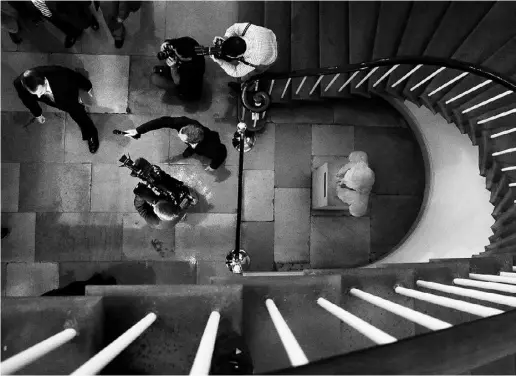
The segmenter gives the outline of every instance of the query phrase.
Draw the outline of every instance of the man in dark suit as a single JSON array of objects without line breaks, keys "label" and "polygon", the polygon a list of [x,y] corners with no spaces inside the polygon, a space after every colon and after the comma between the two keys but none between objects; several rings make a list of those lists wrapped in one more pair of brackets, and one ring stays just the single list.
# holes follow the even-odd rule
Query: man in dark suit
[{"label": "man in dark suit", "polygon": [[173,117],[165,116],[160,118],[150,121],[141,125],[137,128],[126,131],[126,136],[137,138],[141,135],[153,130],[164,128],[171,128],[178,131],[178,136],[182,141],[188,145],[186,149],[182,154],[185,159],[195,154],[201,155],[211,159],[211,164],[205,169],[208,171],[214,171],[224,162],[227,156],[227,148],[222,144],[218,133],[203,126],[197,121],[186,117]]},{"label": "man in dark suit", "polygon": [[126,31],[123,22],[127,19],[131,12],[136,12],[140,9],[142,1],[94,1],[95,7],[98,11],[99,5],[102,10],[103,16],[114,40],[116,48],[121,48],[124,43]]},{"label": "man in dark suit", "polygon": [[91,97],[92,85],[90,81],[79,73],[68,68],[57,66],[42,66],[27,70],[14,80],[13,84],[17,91],[18,95],[22,101],[39,123],[44,123],[45,119],[38,101],[59,109],[68,113],[81,129],[83,140],[87,140],[90,152],[94,153],[98,150],[99,144],[97,129],[88,115],[85,110],[84,105],[79,102],[79,89],[87,91]]}]

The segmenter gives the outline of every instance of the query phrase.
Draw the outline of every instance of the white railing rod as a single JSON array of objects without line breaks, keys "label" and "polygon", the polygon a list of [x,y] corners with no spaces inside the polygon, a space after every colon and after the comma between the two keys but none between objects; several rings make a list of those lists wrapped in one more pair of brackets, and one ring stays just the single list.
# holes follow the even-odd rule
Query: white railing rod
[{"label": "white railing rod", "polygon": [[[272,92],[272,91],[275,81],[276,80],[272,79],[270,85],[268,93],[270,97]],[[266,115],[267,110],[266,112],[265,110],[262,114],[262,119],[264,119]]]},{"label": "white railing rod", "polygon": [[297,95],[299,92],[301,88],[304,84],[307,78],[307,76],[304,76],[302,80],[295,93]]},{"label": "white railing rod", "polygon": [[487,80],[483,82],[482,83],[475,86],[466,91],[465,91],[450,99],[445,102],[445,104],[448,104],[454,102],[454,101],[463,97],[467,95],[492,82],[492,80]]},{"label": "white railing rod", "polygon": [[321,81],[323,79],[324,75],[320,75],[318,79],[309,93],[309,95],[312,95],[315,90]]},{"label": "white railing rod", "polygon": [[479,103],[462,111],[462,114],[464,114],[474,110],[478,108],[494,101],[512,93],[513,93],[511,90],[504,92],[493,97],[489,99]]},{"label": "white railing rod", "polygon": [[417,311],[371,294],[354,288],[350,289],[350,294],[362,299],[370,303],[411,321],[432,330],[439,330],[452,327],[452,325],[448,323]]},{"label": "white railing rod", "polygon": [[290,360],[292,366],[295,367],[308,364],[308,359],[285,321],[272,299],[267,299],[265,303],[275,327]]},{"label": "white railing rod", "polygon": [[445,67],[440,67],[439,69],[435,71],[417,84],[413,86],[410,90],[411,91],[413,91],[425,83],[430,80],[434,77],[441,72],[447,68]]},{"label": "white railing rod", "polygon": [[333,84],[338,78],[340,75],[340,73],[337,73],[326,87],[324,90],[326,92]]},{"label": "white railing rod", "polygon": [[147,329],[157,318],[156,313],[148,313],[146,316],[111,343],[90,359],[70,375],[94,375],[98,373]]},{"label": "white railing rod", "polygon": [[288,88],[289,84],[290,84],[292,79],[289,77],[286,84],[281,96],[281,98],[283,98]]},{"label": "white railing rod", "polygon": [[343,85],[339,88],[338,92],[340,92],[354,79],[359,72],[360,71],[357,71],[353,73]]},{"label": "white railing rod", "polygon": [[486,301],[494,303],[499,304],[507,305],[512,307],[516,307],[516,297],[510,297],[503,295],[492,293],[469,289],[426,281],[419,280],[416,282],[417,286],[448,293],[472,298]]},{"label": "white railing rod", "polygon": [[317,301],[318,304],[332,314],[374,342],[379,345],[396,342],[397,339],[354,315],[348,312],[336,305],[323,298],[319,298]]},{"label": "white railing rod", "polygon": [[448,86],[461,79],[470,73],[466,72],[463,72],[463,73],[444,84],[439,87],[427,95],[430,97]]},{"label": "white railing rod", "polygon": [[401,65],[397,64],[392,67],[383,75],[373,84],[373,88],[377,86],[380,83],[390,74]]},{"label": "white railing rod", "polygon": [[395,87],[399,84],[405,80],[411,75],[423,66],[422,64],[419,64],[407,73],[401,78],[392,85],[391,87]]},{"label": "white railing rod", "polygon": [[[510,272],[499,272],[500,276],[515,278],[516,278],[516,273]],[[508,185],[511,187],[512,186],[516,186],[516,184],[512,183]]]},{"label": "white railing rod", "polygon": [[[505,167],[501,169],[502,172],[514,170],[516,170],[516,166],[508,166],[510,167]],[[516,271],[516,267],[513,267],[513,270]]]},{"label": "white railing rod", "polygon": [[190,373],[190,375],[208,375],[210,370],[213,353],[215,345],[220,317],[220,313],[214,310],[210,315],[199,345]]},{"label": "white railing rod", "polygon": [[493,116],[482,120],[477,122],[477,124],[483,124],[488,122],[499,118],[504,117],[513,113],[516,113],[516,108]]},{"label": "white railing rod", "polygon": [[59,347],[68,342],[77,336],[78,332],[72,328],[68,328],[38,343],[0,363],[1,375],[9,375],[19,370]]},{"label": "white railing rod", "polygon": [[[516,266],[513,266],[512,269],[515,273],[516,271]],[[516,165],[515,168],[516,170]]]},{"label": "white railing rod", "polygon": [[360,87],[373,73],[380,67],[374,67],[373,69],[369,71],[365,77],[357,84],[355,88],[356,88]]},{"label": "white railing rod", "polygon": [[515,132],[516,132],[516,127],[514,128],[497,133],[491,135],[490,138],[495,138],[508,134]]},{"label": "white railing rod", "polygon": [[[508,186],[511,187],[516,187],[516,183],[509,183]],[[506,272],[502,272],[500,273],[505,273]],[[503,274],[499,274],[501,275]],[[510,276],[509,274],[508,276]]]},{"label": "white railing rod", "polygon": [[417,290],[409,289],[399,286],[395,286],[395,292],[402,295],[429,302],[438,305],[462,311],[483,317],[487,317],[503,313],[504,311],[476,304],[470,303],[460,300],[453,299],[428,293],[425,293]]},{"label": "white railing rod", "polygon": [[497,156],[514,152],[516,152],[516,148],[509,148],[504,150],[492,153],[492,156]]},{"label": "white railing rod", "polygon": [[511,293],[516,293],[516,286],[513,286],[501,283],[481,281],[474,280],[468,279],[455,278],[453,281],[454,284],[471,287],[480,288],[499,291]]}]

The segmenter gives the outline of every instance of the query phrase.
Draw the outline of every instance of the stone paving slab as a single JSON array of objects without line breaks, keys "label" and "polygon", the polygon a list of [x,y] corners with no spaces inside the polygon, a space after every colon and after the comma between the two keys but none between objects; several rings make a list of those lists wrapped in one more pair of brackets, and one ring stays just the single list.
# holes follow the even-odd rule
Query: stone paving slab
[{"label": "stone paving slab", "polygon": [[18,46],[18,51],[27,51],[31,52],[35,51],[47,53],[65,53],[76,54],[81,53],[82,49],[80,41],[81,36],[71,48],[64,48],[65,35],[61,30],[48,21],[44,21],[36,25],[30,20],[22,20],[22,25],[20,35],[23,39],[23,42]]},{"label": "stone paving slab", "polygon": [[243,221],[272,221],[274,218],[274,171],[266,170],[245,170],[243,178],[243,208],[242,215]]},{"label": "stone paving slab", "polygon": [[1,36],[0,40],[1,44],[1,51],[4,52],[12,52],[17,51],[18,46],[11,40],[8,34],[8,32],[3,29],[1,29]]},{"label": "stone paving slab", "polygon": [[9,235],[1,240],[1,260],[4,262],[34,262],[35,258],[35,239],[36,217],[36,213],[2,213],[2,227],[8,228],[10,231]]},{"label": "stone paving slab", "polygon": [[36,261],[120,261],[122,256],[122,215],[115,213],[38,213],[36,221]]},{"label": "stone paving slab", "polygon": [[170,129],[162,129],[147,133],[136,140],[129,137],[113,134],[113,129],[124,130],[133,129],[144,123],[154,119],[154,117],[148,116],[113,114],[90,114],[91,118],[98,130],[100,143],[99,150],[94,154],[90,153],[86,142],[82,140],[80,129],[67,114],[66,133],[65,162],[78,162],[105,163],[112,164],[117,163],[122,155],[129,153],[134,162],[138,157],[142,157],[153,163],[164,162],[168,160],[169,142]]},{"label": "stone paving slab", "polygon": [[52,212],[82,212],[90,210],[91,164],[60,164],[38,163],[21,164],[20,177],[19,211]]},{"label": "stone paving slab", "polygon": [[242,248],[251,256],[251,262],[249,271],[272,271],[274,267],[274,222],[243,222],[241,230]]},{"label": "stone paving slab", "polygon": [[19,163],[2,163],[1,168],[1,208],[2,212],[18,212],[19,190],[20,166]]},{"label": "stone paving slab", "polygon": [[44,293],[54,289],[58,287],[59,282],[58,263],[8,263],[6,270],[6,296],[39,296]]},{"label": "stone paving slab", "polygon": [[382,99],[378,98],[372,98],[366,101],[358,98],[351,98],[344,101],[339,101],[334,104],[334,123],[354,126],[377,127],[408,127],[402,116],[392,107]]},{"label": "stone paving slab", "polygon": [[274,166],[275,176],[275,187],[280,188],[307,188],[311,186],[311,171],[310,167],[311,161],[311,143],[312,131],[310,125],[288,124],[276,124],[275,137],[275,162]]},{"label": "stone paving slab", "polygon": [[91,212],[136,212],[134,205],[134,197],[133,190],[141,180],[130,176],[131,171],[127,168],[122,168],[117,164],[103,164],[97,163],[92,165],[91,194]]},{"label": "stone paving slab", "polygon": [[252,150],[244,155],[244,169],[249,170],[274,170],[275,146],[275,123],[267,123],[263,130],[255,132],[256,142]]},{"label": "stone paving slab", "polygon": [[45,113],[46,120],[44,124],[34,122],[25,127],[33,117],[29,112],[2,112],[1,115],[2,128],[1,132],[2,136],[2,162],[64,162],[65,132],[65,113]]},{"label": "stone paving slab", "polygon": [[130,60],[129,56],[103,55],[67,54],[51,54],[49,57],[49,64],[54,65],[61,65],[77,71],[81,73],[91,81],[93,86],[93,103],[88,108],[88,112],[95,113],[125,113],[128,105],[129,70]]},{"label": "stone paving slab", "polygon": [[101,7],[98,12],[94,12],[100,26],[98,32],[91,29],[86,29],[79,42],[81,45],[83,53],[92,54],[127,55],[138,55],[155,56],[158,51],[161,44],[165,38],[166,6],[167,2],[163,1],[143,1],[140,10],[135,13],[131,13],[124,23],[126,31],[125,40],[123,47],[119,49],[114,46],[114,40],[106,24]]},{"label": "stone paving slab", "polygon": [[354,149],[354,127],[335,125],[312,125],[312,155],[325,155],[348,156]]},{"label": "stone paving slab", "polygon": [[186,220],[176,225],[176,255],[178,259],[189,260],[193,257],[197,260],[224,262],[227,253],[233,249],[235,240],[236,214],[192,213],[194,214],[188,214]]},{"label": "stone paving slab", "polygon": [[[5,262],[1,262],[1,277],[0,275],[1,281],[1,295],[2,297],[5,296],[6,285],[7,263]],[[3,36],[2,37],[3,39]]]},{"label": "stone paving slab", "polygon": [[225,264],[225,260],[209,261],[197,260],[197,284],[211,284],[210,278],[213,277],[230,277],[234,274],[229,271],[229,270]]},{"label": "stone paving slab", "polygon": [[351,217],[311,217],[311,224],[310,247],[310,264],[312,268],[343,268],[363,266],[369,262],[370,242],[370,220],[366,217],[357,218]]},{"label": "stone paving slab", "polygon": [[310,238],[310,189],[291,188],[287,189],[283,188],[275,188],[274,227],[274,262],[308,262],[310,259],[310,250],[309,246]]},{"label": "stone paving slab", "polygon": [[175,260],[175,227],[169,222],[162,222],[159,228],[153,228],[147,225],[144,219],[137,213],[127,213],[123,215],[123,235],[122,258],[125,260]]}]

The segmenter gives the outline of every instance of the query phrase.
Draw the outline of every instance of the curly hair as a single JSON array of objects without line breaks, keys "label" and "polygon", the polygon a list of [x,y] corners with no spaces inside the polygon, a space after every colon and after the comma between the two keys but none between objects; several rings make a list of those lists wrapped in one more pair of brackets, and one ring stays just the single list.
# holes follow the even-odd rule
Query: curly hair
[{"label": "curly hair", "polygon": [[178,209],[175,205],[170,202],[162,200],[161,200],[154,206],[154,210],[156,214],[161,219],[169,221],[173,220],[177,218],[179,214],[179,210]]},{"label": "curly hair", "polygon": [[196,124],[190,124],[185,126],[180,129],[180,133],[183,134],[187,136],[187,140],[186,142],[193,144],[201,142],[204,138],[204,132],[201,126],[200,126]]}]

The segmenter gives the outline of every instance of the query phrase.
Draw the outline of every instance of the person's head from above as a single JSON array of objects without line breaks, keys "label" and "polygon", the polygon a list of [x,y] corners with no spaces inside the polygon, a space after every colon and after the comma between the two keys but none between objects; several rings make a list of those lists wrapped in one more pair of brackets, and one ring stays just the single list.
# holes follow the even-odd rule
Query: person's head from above
[{"label": "person's head from above", "polygon": [[196,56],[195,49],[195,45],[194,41],[190,38],[186,37],[181,37],[183,38],[171,39],[171,46],[179,60],[184,61],[190,61]]},{"label": "person's head from above", "polygon": [[154,211],[160,220],[165,221],[171,221],[177,218],[179,214],[179,211],[177,207],[172,203],[164,200],[159,200],[154,206]]},{"label": "person's head from above", "polygon": [[366,164],[368,164],[368,157],[366,152],[360,151],[354,151],[352,152],[351,152],[348,158],[350,162],[354,163],[363,162]]},{"label": "person's head from above", "polygon": [[202,141],[204,137],[204,133],[202,128],[198,125],[194,124],[190,124],[183,127],[179,130],[178,135],[181,140],[186,143],[193,144],[197,144]]},{"label": "person's head from above", "polygon": [[24,88],[28,90],[31,94],[39,96],[38,98],[45,94],[47,90],[46,85],[47,87],[47,79],[42,75],[33,70],[26,70],[23,74],[21,78],[21,82]]},{"label": "person's head from above", "polygon": [[233,36],[226,39],[222,44],[221,52],[223,56],[226,56],[230,58],[237,58],[242,57],[245,52],[247,47],[244,39],[238,36]]}]

